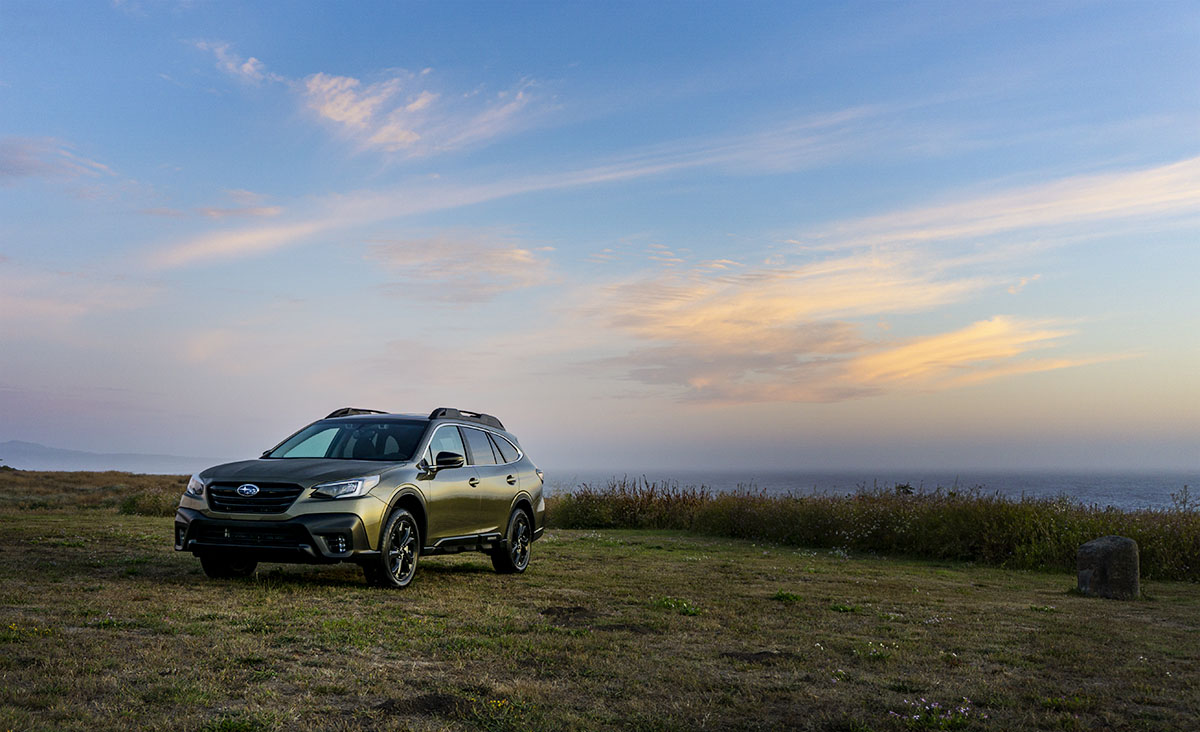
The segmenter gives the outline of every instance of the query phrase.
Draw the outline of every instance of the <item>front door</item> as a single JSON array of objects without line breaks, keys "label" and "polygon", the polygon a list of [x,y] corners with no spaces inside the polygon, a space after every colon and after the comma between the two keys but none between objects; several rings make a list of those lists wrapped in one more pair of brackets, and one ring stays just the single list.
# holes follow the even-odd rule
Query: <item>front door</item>
[{"label": "front door", "polygon": [[[422,482],[422,489],[425,495],[427,507],[428,536],[423,538],[424,546],[431,546],[441,539],[477,533],[479,502],[478,478],[476,468],[467,464],[459,468],[448,468],[437,471],[432,477]],[[449,452],[466,457],[467,453],[458,427],[451,425],[443,425],[438,428],[431,440],[425,459],[431,466],[440,452]]]}]

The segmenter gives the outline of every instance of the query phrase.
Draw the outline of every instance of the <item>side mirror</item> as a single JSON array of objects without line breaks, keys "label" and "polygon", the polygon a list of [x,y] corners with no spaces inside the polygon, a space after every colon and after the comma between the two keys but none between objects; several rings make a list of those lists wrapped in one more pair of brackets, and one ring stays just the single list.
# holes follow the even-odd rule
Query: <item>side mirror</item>
[{"label": "side mirror", "polygon": [[465,464],[465,456],[456,453],[447,451],[442,451],[437,454],[435,468],[438,470],[463,467]]}]

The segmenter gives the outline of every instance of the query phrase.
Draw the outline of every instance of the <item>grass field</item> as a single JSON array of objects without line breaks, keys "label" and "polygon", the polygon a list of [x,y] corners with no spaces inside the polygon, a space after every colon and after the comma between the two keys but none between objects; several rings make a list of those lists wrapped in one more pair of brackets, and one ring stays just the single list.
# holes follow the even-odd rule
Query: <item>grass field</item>
[{"label": "grass field", "polygon": [[172,551],[170,517],[119,514],[122,490],[113,488],[84,508],[69,508],[64,501],[16,502],[12,483],[0,478],[0,729],[304,730],[757,729],[903,730],[908,729],[1194,729],[1200,705],[1200,585],[1184,582],[1144,582],[1148,600],[1121,603],[1075,596],[1073,575],[875,557],[660,531],[552,529],[535,547],[532,567],[524,576],[496,576],[483,555],[432,558],[421,563],[414,586],[399,592],[367,588],[355,566],[263,565],[251,580],[213,581],[202,576],[195,558]]}]

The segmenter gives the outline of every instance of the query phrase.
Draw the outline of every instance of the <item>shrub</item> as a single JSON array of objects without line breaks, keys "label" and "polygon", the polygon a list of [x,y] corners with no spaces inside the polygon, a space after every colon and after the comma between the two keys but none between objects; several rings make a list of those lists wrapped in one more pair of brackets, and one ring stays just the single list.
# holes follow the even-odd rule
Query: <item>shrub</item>
[{"label": "shrub", "polygon": [[118,513],[128,515],[161,516],[174,516],[179,502],[179,493],[172,490],[168,491],[158,490],[143,490],[123,497],[118,504]]},{"label": "shrub", "polygon": [[746,490],[714,494],[703,488],[681,487],[677,484],[622,478],[599,488],[585,484],[574,491],[553,497],[548,507],[551,525],[564,528],[630,528],[681,529],[708,535],[770,541],[790,545],[909,555],[944,560],[971,561],[1013,568],[1074,571],[1078,546],[1091,539],[1112,533],[1138,541],[1143,578],[1200,580],[1200,508],[1185,490],[1176,495],[1172,509],[1129,511],[1080,504],[1067,497],[1011,499],[977,489],[950,492],[914,490],[906,484],[891,491],[863,486],[852,496],[808,495],[773,496]]}]

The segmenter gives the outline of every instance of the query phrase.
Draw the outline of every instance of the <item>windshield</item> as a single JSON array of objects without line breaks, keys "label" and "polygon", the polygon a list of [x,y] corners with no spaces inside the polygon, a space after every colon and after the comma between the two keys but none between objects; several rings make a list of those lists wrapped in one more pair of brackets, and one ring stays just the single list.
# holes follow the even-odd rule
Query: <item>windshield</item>
[{"label": "windshield", "polygon": [[319,421],[302,430],[263,457],[270,458],[321,458],[355,460],[404,461],[411,458],[428,424],[423,421]]}]

